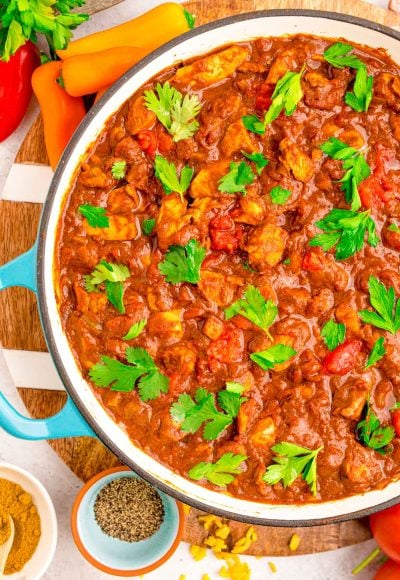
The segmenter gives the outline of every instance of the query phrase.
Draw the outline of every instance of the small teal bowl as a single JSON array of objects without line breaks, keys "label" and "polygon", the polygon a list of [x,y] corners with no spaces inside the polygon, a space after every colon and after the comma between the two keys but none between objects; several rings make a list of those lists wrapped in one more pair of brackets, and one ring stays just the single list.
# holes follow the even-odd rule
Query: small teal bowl
[{"label": "small teal bowl", "polygon": [[130,577],[145,574],[159,567],[170,558],[177,548],[182,537],[183,532],[184,516],[182,505],[174,499],[158,490],[164,506],[164,519],[158,531],[147,539],[137,542],[126,542],[111,537],[104,533],[96,522],[94,514],[94,504],[99,491],[107,484],[115,479],[125,477],[141,478],[126,467],[116,467],[100,473],[87,482],[80,491],[73,505],[71,517],[71,525],[74,541],[81,554],[93,565],[102,571],[113,575]]}]

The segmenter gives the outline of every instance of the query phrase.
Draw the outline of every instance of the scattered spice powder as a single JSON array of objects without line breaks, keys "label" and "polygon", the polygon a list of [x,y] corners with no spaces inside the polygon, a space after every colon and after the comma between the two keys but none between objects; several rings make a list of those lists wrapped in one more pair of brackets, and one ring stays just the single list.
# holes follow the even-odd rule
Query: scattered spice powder
[{"label": "scattered spice powder", "polygon": [[10,534],[9,515],[13,518],[15,530],[14,542],[7,560],[5,568],[5,574],[8,575],[20,571],[32,556],[36,549],[41,535],[41,526],[40,517],[30,495],[19,485],[6,479],[0,478],[0,545],[4,544],[7,540]]},{"label": "scattered spice powder", "polygon": [[153,535],[160,527],[164,517],[164,510],[162,501],[156,490],[147,483],[135,477],[121,477],[112,481],[101,489],[95,501],[94,512],[96,520],[103,532],[112,537],[129,542],[135,542],[143,540]]}]

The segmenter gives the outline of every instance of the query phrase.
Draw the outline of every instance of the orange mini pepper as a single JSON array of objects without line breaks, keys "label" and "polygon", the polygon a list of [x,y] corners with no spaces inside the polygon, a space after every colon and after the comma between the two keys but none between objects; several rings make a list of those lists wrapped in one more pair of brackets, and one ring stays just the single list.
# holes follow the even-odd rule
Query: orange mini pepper
[{"label": "orange mini pepper", "polygon": [[32,86],[39,103],[43,119],[45,142],[48,155],[52,168],[55,168],[67,144],[75,130],[86,113],[82,98],[76,98],[69,95],[62,86],[57,83],[57,79],[60,77],[62,64],[61,61],[54,61],[44,64],[35,70],[32,76]]},{"label": "orange mini pepper", "polygon": [[121,46],[147,47],[149,52],[190,29],[184,8],[177,3],[170,2],[160,5],[132,20],[106,30],[97,32],[69,43],[66,49],[57,51],[58,56],[62,59],[66,59],[76,55],[87,54]]},{"label": "orange mini pepper", "polygon": [[73,56],[63,61],[62,66],[62,77],[66,91],[71,95],[76,97],[95,93],[104,87],[112,84],[145,55],[150,51],[142,47],[121,46],[93,53]]}]

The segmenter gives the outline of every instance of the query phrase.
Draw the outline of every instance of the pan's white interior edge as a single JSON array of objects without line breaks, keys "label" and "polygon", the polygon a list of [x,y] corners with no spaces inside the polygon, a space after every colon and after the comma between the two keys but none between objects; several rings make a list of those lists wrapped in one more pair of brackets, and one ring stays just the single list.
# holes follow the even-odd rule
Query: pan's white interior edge
[{"label": "pan's white interior edge", "polygon": [[246,40],[259,36],[276,36],[284,34],[307,33],[331,37],[343,37],[351,41],[387,49],[394,60],[400,63],[400,42],[380,32],[368,29],[359,25],[320,17],[318,16],[284,16],[260,17],[219,27],[203,33],[192,39],[183,40],[178,46],[168,50],[138,71],[132,78],[128,78],[115,94],[108,100],[86,128],[71,156],[67,160],[59,182],[49,218],[48,230],[46,234],[44,258],[44,286],[49,315],[57,349],[86,409],[118,448],[155,478],[195,500],[214,508],[254,518],[275,519],[290,521],[329,518],[351,513],[381,504],[400,495],[400,482],[390,484],[385,489],[332,502],[294,506],[264,504],[235,499],[224,494],[210,491],[187,480],[161,465],[132,444],[125,432],[117,426],[96,399],[90,387],[82,378],[63,332],[54,295],[52,278],[55,237],[61,202],[80,158],[101,131],[107,119],[148,79],[176,61],[196,56],[214,49],[226,43]]}]

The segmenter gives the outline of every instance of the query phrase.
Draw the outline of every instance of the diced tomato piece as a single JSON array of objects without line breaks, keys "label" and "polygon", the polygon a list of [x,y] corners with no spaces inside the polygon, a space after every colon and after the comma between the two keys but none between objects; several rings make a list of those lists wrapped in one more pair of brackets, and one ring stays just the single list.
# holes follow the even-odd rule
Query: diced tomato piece
[{"label": "diced tomato piece", "polygon": [[260,87],[257,95],[255,101],[255,109],[259,111],[263,112],[268,110],[272,102],[272,94],[274,90],[274,85],[267,83],[262,83]]},{"label": "diced tomato piece", "polygon": [[346,374],[354,368],[357,362],[358,357],[362,351],[363,347],[362,341],[356,340],[349,340],[340,345],[326,356],[323,362],[323,368],[327,373],[339,375],[341,376]]},{"label": "diced tomato piece", "polygon": [[242,330],[230,324],[228,324],[219,338],[211,342],[207,350],[208,359],[214,359],[220,362],[230,364],[239,362],[242,360],[244,352],[244,335]]},{"label": "diced tomato piece", "polygon": [[367,208],[372,208],[374,200],[377,197],[381,198],[384,192],[382,187],[377,178],[373,175],[370,176],[360,184],[358,188],[362,205]]},{"label": "diced tomato piece", "polygon": [[158,145],[158,150],[162,153],[168,153],[173,147],[173,140],[171,136],[167,133],[161,125],[157,125],[156,130],[155,128],[156,137]]},{"label": "diced tomato piece", "polygon": [[210,222],[209,230],[211,241],[211,248],[215,250],[224,250],[231,253],[238,249],[240,239],[242,238],[243,232],[242,227],[234,222],[232,218],[228,215],[224,215],[222,216],[215,216]]},{"label": "diced tomato piece", "polygon": [[324,269],[325,265],[325,257],[323,251],[321,247],[313,247],[308,250],[305,254],[302,261],[302,268],[307,271],[320,271]]},{"label": "diced tomato piece", "polygon": [[392,413],[392,423],[395,430],[397,436],[400,437],[400,408]]},{"label": "diced tomato piece", "polygon": [[361,201],[364,207],[371,208],[376,200],[380,199],[384,204],[396,198],[394,187],[386,175],[386,170],[385,163],[392,158],[392,153],[379,147],[375,157],[375,166],[372,174],[358,186]]},{"label": "diced tomato piece", "polygon": [[158,147],[157,138],[153,131],[147,130],[141,130],[136,136],[137,141],[140,148],[147,154],[151,157],[154,157]]}]

